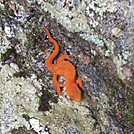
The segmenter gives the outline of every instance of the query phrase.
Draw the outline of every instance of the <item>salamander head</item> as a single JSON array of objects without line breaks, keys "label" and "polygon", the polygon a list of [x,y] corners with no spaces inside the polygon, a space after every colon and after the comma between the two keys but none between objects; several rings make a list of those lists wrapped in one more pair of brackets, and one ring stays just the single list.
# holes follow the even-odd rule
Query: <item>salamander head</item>
[{"label": "salamander head", "polygon": [[75,101],[78,102],[80,102],[82,98],[82,93],[80,89],[76,83],[71,83],[67,86],[66,87],[66,91],[69,97]]}]

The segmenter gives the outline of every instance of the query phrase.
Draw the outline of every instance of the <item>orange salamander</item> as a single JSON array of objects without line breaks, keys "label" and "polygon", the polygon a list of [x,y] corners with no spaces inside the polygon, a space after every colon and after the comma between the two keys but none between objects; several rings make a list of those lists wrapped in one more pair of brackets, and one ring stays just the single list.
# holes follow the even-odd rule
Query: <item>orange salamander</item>
[{"label": "orange salamander", "polygon": [[[70,61],[69,63],[70,57],[70,55],[66,54],[63,55],[59,57],[56,64],[53,63],[55,58],[56,58],[59,53],[60,48],[58,43],[51,35],[48,29],[45,26],[45,30],[47,34],[49,39],[54,45],[54,49],[52,53],[50,54],[46,60],[46,65],[49,70],[54,73],[53,78],[53,82],[56,89],[59,95],[63,95],[63,91],[62,93],[61,89],[63,87],[67,88],[66,89],[67,95],[72,99],[77,102],[80,102],[82,98],[82,90],[84,90],[83,87],[82,79],[78,77],[77,78],[76,70],[74,66]],[[65,83],[59,83],[58,81],[58,77],[61,76],[61,75],[65,77]]]}]

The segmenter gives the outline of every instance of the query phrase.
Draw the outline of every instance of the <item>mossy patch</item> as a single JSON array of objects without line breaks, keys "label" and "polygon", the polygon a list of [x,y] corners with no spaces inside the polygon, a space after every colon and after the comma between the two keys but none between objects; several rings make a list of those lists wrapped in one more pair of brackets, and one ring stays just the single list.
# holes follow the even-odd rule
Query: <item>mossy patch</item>
[{"label": "mossy patch", "polygon": [[42,93],[41,97],[40,98],[39,105],[40,103],[39,110],[40,111],[47,111],[51,109],[52,108],[49,103],[49,101],[56,103],[58,102],[58,98],[51,93],[47,90],[43,90]]}]

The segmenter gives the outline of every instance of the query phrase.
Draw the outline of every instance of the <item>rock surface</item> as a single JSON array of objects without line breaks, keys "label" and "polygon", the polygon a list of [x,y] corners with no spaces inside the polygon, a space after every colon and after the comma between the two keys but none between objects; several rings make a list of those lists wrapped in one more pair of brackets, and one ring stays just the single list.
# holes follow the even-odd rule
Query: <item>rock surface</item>
[{"label": "rock surface", "polygon": [[[0,3],[0,134],[18,134],[22,133],[31,134],[50,134],[98,134],[102,133],[107,134],[132,134],[134,131],[133,127],[134,121],[134,74],[134,58],[134,3],[130,0],[126,1],[114,0],[53,0],[24,0],[17,1],[1,0]],[[85,92],[83,100],[79,103],[74,102],[69,99],[67,95],[60,97],[56,94],[52,81],[52,73],[46,68],[45,61],[48,56],[53,49],[52,43],[48,40],[45,32],[44,31],[44,26],[47,26],[50,30],[54,38],[59,42],[61,50],[59,54],[70,53],[72,62],[76,65],[78,74],[83,78]]]}]

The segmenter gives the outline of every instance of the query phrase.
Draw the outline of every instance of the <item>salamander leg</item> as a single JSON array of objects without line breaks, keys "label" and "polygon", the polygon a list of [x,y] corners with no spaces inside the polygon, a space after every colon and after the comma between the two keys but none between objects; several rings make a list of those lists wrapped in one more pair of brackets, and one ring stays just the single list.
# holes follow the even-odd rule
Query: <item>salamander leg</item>
[{"label": "salamander leg", "polygon": [[84,88],[82,80],[79,76],[77,80],[76,81],[76,82],[80,87],[83,91],[84,89]]},{"label": "salamander leg", "polygon": [[57,61],[57,63],[59,63],[65,60],[70,60],[70,55],[65,54],[61,56],[60,56]]},{"label": "salamander leg", "polygon": [[58,82],[58,75],[56,74],[54,74],[53,79],[54,85],[59,95],[63,95],[63,92],[61,91],[61,87],[65,87],[65,84],[62,84]]}]

